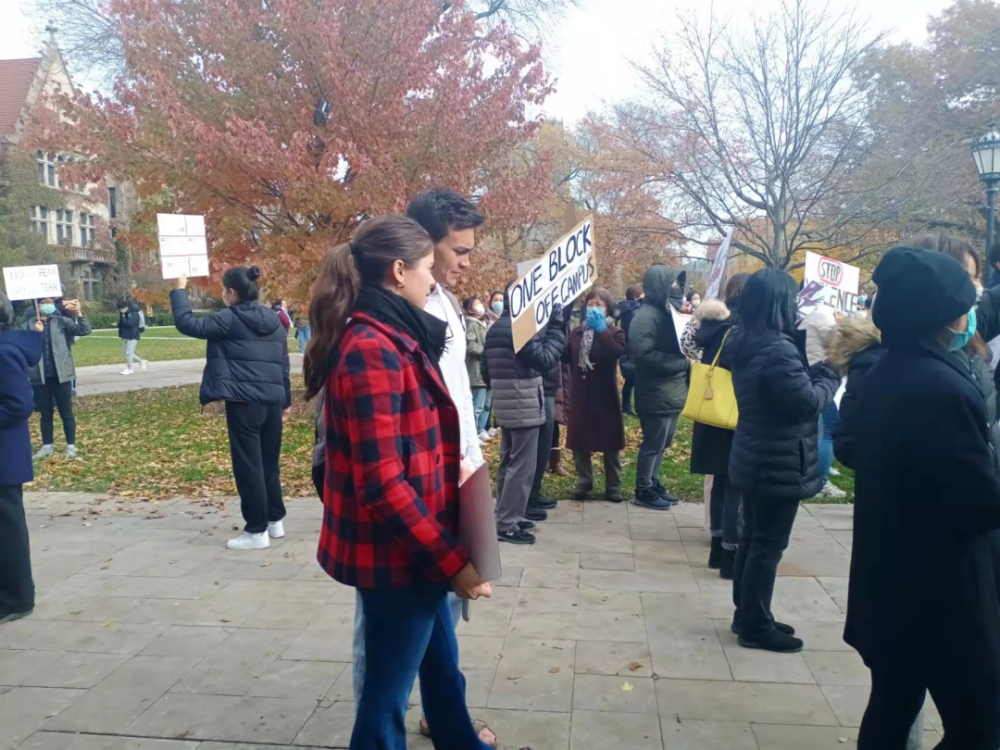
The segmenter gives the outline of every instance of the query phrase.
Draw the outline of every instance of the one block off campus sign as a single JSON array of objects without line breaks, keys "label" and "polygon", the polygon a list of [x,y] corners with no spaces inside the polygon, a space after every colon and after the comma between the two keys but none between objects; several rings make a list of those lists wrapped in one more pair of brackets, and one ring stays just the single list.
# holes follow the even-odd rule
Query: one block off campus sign
[{"label": "one block off campus sign", "polygon": [[514,349],[518,352],[525,343],[547,324],[553,307],[557,303],[567,306],[583,292],[593,285],[598,276],[594,242],[592,216],[588,216],[562,238],[541,258],[510,288],[509,293]]}]

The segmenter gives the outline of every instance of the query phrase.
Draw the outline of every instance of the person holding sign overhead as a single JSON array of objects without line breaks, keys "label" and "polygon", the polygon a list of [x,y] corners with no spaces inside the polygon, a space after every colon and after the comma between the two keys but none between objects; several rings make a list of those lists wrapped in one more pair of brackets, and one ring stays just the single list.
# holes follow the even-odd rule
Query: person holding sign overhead
[{"label": "person holding sign overhead", "polygon": [[43,355],[38,364],[31,369],[29,376],[32,384],[36,408],[40,414],[40,423],[42,447],[35,455],[36,460],[52,456],[54,452],[54,412],[57,408],[63,425],[67,445],[66,457],[74,460],[77,456],[75,440],[76,434],[76,424],[72,406],[72,385],[76,375],[75,366],[71,351],[72,339],[91,334],[90,323],[82,312],[79,301],[72,299],[63,301],[61,314],[54,298],[45,298],[38,301],[37,309],[40,319],[31,313],[25,325],[25,330],[36,330],[36,324],[40,323],[43,327]]},{"label": "person holding sign overhead", "polygon": [[283,425],[282,413],[291,407],[290,370],[286,332],[275,311],[258,304],[260,268],[231,267],[222,275],[223,299],[228,308],[212,316],[197,318],[193,314],[186,289],[187,277],[179,277],[170,298],[175,325],[180,332],[188,336],[207,340],[207,361],[200,389],[201,405],[216,401],[224,401],[235,483],[241,499],[241,510],[246,523],[244,533],[228,542],[227,547],[234,550],[264,549],[270,545],[269,538],[281,538],[285,534],[282,520],[286,514],[282,493],[279,464]]}]

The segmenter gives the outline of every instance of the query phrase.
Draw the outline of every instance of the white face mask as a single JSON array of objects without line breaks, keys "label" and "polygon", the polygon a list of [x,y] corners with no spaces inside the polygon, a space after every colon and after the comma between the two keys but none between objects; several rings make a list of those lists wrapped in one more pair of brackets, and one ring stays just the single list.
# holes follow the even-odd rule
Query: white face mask
[{"label": "white face mask", "polygon": [[485,313],[485,308],[481,305],[476,304],[473,308],[473,312],[476,317],[482,317]]}]

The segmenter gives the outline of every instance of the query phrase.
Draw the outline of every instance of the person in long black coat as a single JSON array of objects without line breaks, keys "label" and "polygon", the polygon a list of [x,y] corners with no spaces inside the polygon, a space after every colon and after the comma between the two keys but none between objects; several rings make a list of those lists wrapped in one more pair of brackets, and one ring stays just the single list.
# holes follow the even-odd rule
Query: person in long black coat
[{"label": "person in long black coat", "polygon": [[33,480],[32,452],[28,423],[34,404],[28,373],[42,358],[42,322],[36,322],[32,331],[12,330],[15,316],[11,304],[6,295],[0,293],[0,458],[0,579],[0,624],[29,615],[34,607],[34,587],[31,568],[29,535],[24,511],[22,485]]},{"label": "person in long black coat", "polygon": [[[710,520],[711,548],[708,564],[710,569],[718,569],[723,579],[733,580],[738,542],[741,495],[729,482],[729,459],[734,431],[696,422],[693,426],[690,473],[714,476],[709,507]],[[750,274],[740,273],[732,276],[726,284],[725,301],[712,299],[701,302],[694,315],[694,345],[701,353],[701,363],[712,364],[718,356],[717,366],[727,370],[731,368],[732,347],[723,346],[738,316],[739,300]]]},{"label": "person in long black coat", "polygon": [[859,750],[900,750],[929,690],[941,715],[945,738],[938,748],[995,749],[1000,741],[1000,618],[989,532],[1000,526],[1000,492],[982,392],[959,352],[972,333],[968,314],[976,300],[975,288],[965,269],[951,257],[905,246],[888,252],[872,275],[878,289],[872,320],[880,330],[884,353],[865,375],[857,409],[850,411],[841,433],[852,435],[856,483],[854,530],[845,640],[858,650],[872,674],[872,691],[859,736]]},{"label": "person in long black coat", "polygon": [[810,369],[805,353],[805,336],[796,326],[796,284],[786,273],[768,268],[751,275],[740,298],[740,322],[734,331],[732,374],[739,415],[730,455],[729,477],[733,487],[743,493],[744,526],[737,553],[733,592],[736,609],[733,625],[741,646],[783,652],[800,651],[803,644],[791,626],[775,621],[770,609],[777,567],[789,540],[800,500],[814,496],[822,486],[818,454],[818,418],[839,387],[840,377],[822,362]]}]

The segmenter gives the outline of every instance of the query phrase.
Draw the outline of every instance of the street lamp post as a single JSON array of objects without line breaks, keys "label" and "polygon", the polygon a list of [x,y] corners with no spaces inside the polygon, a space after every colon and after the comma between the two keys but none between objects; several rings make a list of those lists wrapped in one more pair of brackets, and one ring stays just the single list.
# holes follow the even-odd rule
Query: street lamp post
[{"label": "street lamp post", "polygon": [[1000,132],[997,132],[995,119],[991,118],[988,124],[990,131],[974,144],[972,151],[981,181],[985,184],[987,204],[987,216],[986,251],[987,257],[994,243],[994,228],[997,192],[1000,185]]}]

